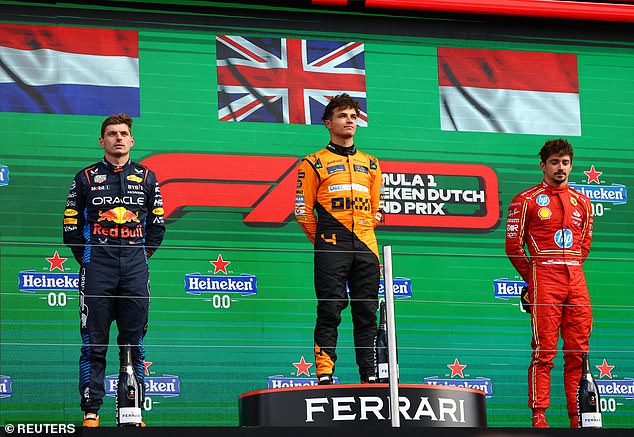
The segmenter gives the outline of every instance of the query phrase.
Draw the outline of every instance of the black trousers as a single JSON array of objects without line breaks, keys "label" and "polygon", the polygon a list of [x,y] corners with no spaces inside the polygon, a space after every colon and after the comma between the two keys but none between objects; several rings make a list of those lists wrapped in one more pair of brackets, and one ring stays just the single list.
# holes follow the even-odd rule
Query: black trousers
[{"label": "black trousers", "polygon": [[120,364],[124,362],[123,347],[127,344],[131,345],[133,365],[141,386],[140,400],[142,406],[144,391],[144,358],[143,339],[147,330],[150,292],[148,266],[144,248],[140,246],[129,247],[93,246],[87,250],[80,272],[79,294],[80,298],[80,329],[82,340],[81,356],[79,362],[79,389],[81,396],[81,409],[86,412],[97,412],[102,404],[102,399],[105,394],[104,377],[111,324],[115,320],[118,330],[117,344],[120,348],[119,354]]},{"label": "black trousers", "polygon": [[314,258],[314,282],[317,301],[317,318],[314,332],[315,354],[318,375],[333,373],[337,356],[335,351],[338,337],[338,327],[341,321],[341,313],[350,303],[353,326],[353,332],[356,360],[362,381],[375,374],[374,363],[374,344],[377,331],[377,323],[378,293],[380,277],[379,259],[368,247],[354,236],[348,238],[344,235],[337,235],[336,245],[322,239],[318,235],[316,239]]}]

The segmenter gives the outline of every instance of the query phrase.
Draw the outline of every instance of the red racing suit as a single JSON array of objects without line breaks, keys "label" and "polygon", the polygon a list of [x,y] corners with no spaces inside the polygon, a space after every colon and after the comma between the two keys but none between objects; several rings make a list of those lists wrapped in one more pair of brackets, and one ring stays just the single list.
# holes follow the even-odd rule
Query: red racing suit
[{"label": "red racing suit", "polygon": [[382,174],[377,159],[352,147],[346,148],[329,143],[326,148],[305,157],[299,165],[295,207],[295,218],[314,245],[314,283],[317,300],[317,317],[314,335],[315,358],[317,367],[317,375],[332,375],[337,357],[335,351],[342,310],[348,306],[347,284],[349,291],[356,358],[362,382],[374,374],[374,343],[377,329],[376,316],[380,275],[378,247],[374,229],[381,219],[381,196]]},{"label": "red racing suit", "polygon": [[[529,408],[546,409],[550,404],[550,373],[557,350],[558,337],[560,330],[563,341],[564,359],[564,386],[566,394],[568,411],[571,422],[577,418],[576,392],[582,369],[582,352],[587,352],[592,322],[591,304],[582,265],[590,250],[592,235],[593,220],[591,202],[586,196],[567,186],[555,188],[543,182],[517,195],[511,203],[508,211],[505,249],[509,259],[527,284],[531,310],[532,340],[532,359],[528,370],[529,396]],[[528,246],[528,257],[524,246]]]}]

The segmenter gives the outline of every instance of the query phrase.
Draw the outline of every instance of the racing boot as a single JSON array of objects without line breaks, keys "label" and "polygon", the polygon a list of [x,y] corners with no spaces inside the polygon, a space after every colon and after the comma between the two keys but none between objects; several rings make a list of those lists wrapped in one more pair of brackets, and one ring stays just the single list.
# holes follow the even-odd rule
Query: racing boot
[{"label": "racing boot", "polygon": [[98,413],[89,412],[85,413],[83,421],[83,427],[99,427],[99,423],[100,419]]}]

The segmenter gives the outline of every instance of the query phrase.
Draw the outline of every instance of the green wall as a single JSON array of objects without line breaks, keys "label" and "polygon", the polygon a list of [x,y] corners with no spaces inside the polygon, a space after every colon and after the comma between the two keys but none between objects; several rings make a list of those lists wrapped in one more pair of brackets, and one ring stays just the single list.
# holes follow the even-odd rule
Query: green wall
[{"label": "green wall", "polygon": [[[167,153],[299,158],[327,144],[327,131],[323,126],[218,122],[215,41],[216,34],[364,41],[369,124],[357,132],[356,145],[383,161],[483,165],[495,171],[500,221],[484,230],[432,227],[378,227],[379,244],[392,246],[395,276],[412,280],[412,296],[395,302],[401,383],[422,383],[425,377],[472,381],[479,377],[491,379],[493,393],[487,399],[488,423],[495,427],[529,427],[526,372],[530,354],[530,321],[518,308],[516,298],[501,300],[493,297],[493,280],[517,275],[504,254],[504,222],[509,201],[518,192],[541,181],[536,153],[548,136],[440,131],[436,48],[449,47],[561,52],[577,54],[582,135],[569,139],[576,149],[572,181],[584,185],[591,165],[601,172],[600,183],[634,186],[633,115],[634,42],[623,32],[621,40],[598,39],[580,24],[571,26],[574,37],[551,34],[546,22],[523,23],[516,29],[497,21],[476,23],[456,18],[377,16],[370,18],[351,12],[242,8],[239,15],[230,6],[184,14],[122,13],[92,8],[40,9],[23,6],[23,15],[2,16],[2,23],[111,27],[138,30],[141,98],[141,116],[135,121],[133,159],[138,162]],[[169,219],[163,246],[150,261],[152,292],[149,330],[145,342],[149,376],[175,375],[180,383],[178,396],[151,395],[152,409],[144,417],[155,426],[232,426],[238,423],[238,395],[266,387],[269,375],[295,376],[301,356],[311,363],[315,303],[312,285],[312,250],[304,234],[291,218],[275,225],[250,225],[242,221],[252,208],[187,206]],[[0,112],[0,163],[10,168],[10,184],[0,187],[0,374],[12,378],[12,395],[0,399],[1,423],[76,423],[80,420],[77,367],[80,344],[76,293],[25,292],[18,288],[18,273],[28,270],[51,274],[48,259],[58,250],[66,275],[78,268],[61,239],[62,215],[69,185],[76,171],[102,157],[97,141],[102,116],[81,116]],[[595,312],[590,355],[596,379],[603,381],[634,379],[633,293],[634,211],[631,202],[597,206],[592,253],[584,265]],[[212,263],[220,255],[229,262],[227,276],[255,274],[259,291],[252,295],[231,294],[229,308],[211,294],[185,294],[184,277],[188,273],[214,274]],[[343,383],[357,382],[349,312],[341,325],[337,374]],[[604,427],[634,427],[634,398],[605,395]],[[563,363],[559,353],[553,374],[550,426],[567,426],[562,380]],[[114,426],[114,398],[106,397],[101,423]],[[107,375],[117,374],[116,346],[109,349]],[[456,359],[467,366],[462,379],[447,368]],[[609,378],[594,367],[605,360],[614,367]],[[263,170],[244,158],[244,174]],[[236,196],[236,188],[225,183],[226,196]]]}]

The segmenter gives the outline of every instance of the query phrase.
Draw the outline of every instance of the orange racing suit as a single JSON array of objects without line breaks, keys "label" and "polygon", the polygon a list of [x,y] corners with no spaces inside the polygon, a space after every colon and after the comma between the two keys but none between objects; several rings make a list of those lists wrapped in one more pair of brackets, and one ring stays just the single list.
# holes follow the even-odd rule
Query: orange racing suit
[{"label": "orange racing suit", "polygon": [[[591,202],[586,196],[567,186],[555,188],[544,182],[517,195],[510,205],[507,218],[506,252],[511,262],[528,285],[528,298],[531,305],[532,343],[533,354],[528,373],[529,383],[529,407],[533,409],[547,409],[550,399],[550,374],[557,349],[559,330],[563,339],[564,359],[564,385],[571,424],[576,423],[577,413],[576,392],[582,371],[582,352],[587,352],[592,322],[591,304],[582,265],[590,250],[592,235],[593,220]],[[529,256],[524,251],[527,244]]]},{"label": "orange racing suit", "polygon": [[314,334],[315,357],[318,375],[332,375],[337,357],[335,350],[342,310],[349,304],[346,289],[348,285],[353,324],[356,359],[362,382],[374,375],[374,342],[377,328],[376,321],[380,275],[378,247],[374,229],[381,220],[381,196],[382,176],[378,160],[372,156],[357,150],[354,146],[346,148],[330,143],[326,148],[305,157],[299,166],[295,210],[295,218],[314,246],[314,283],[317,300],[317,317]]}]

